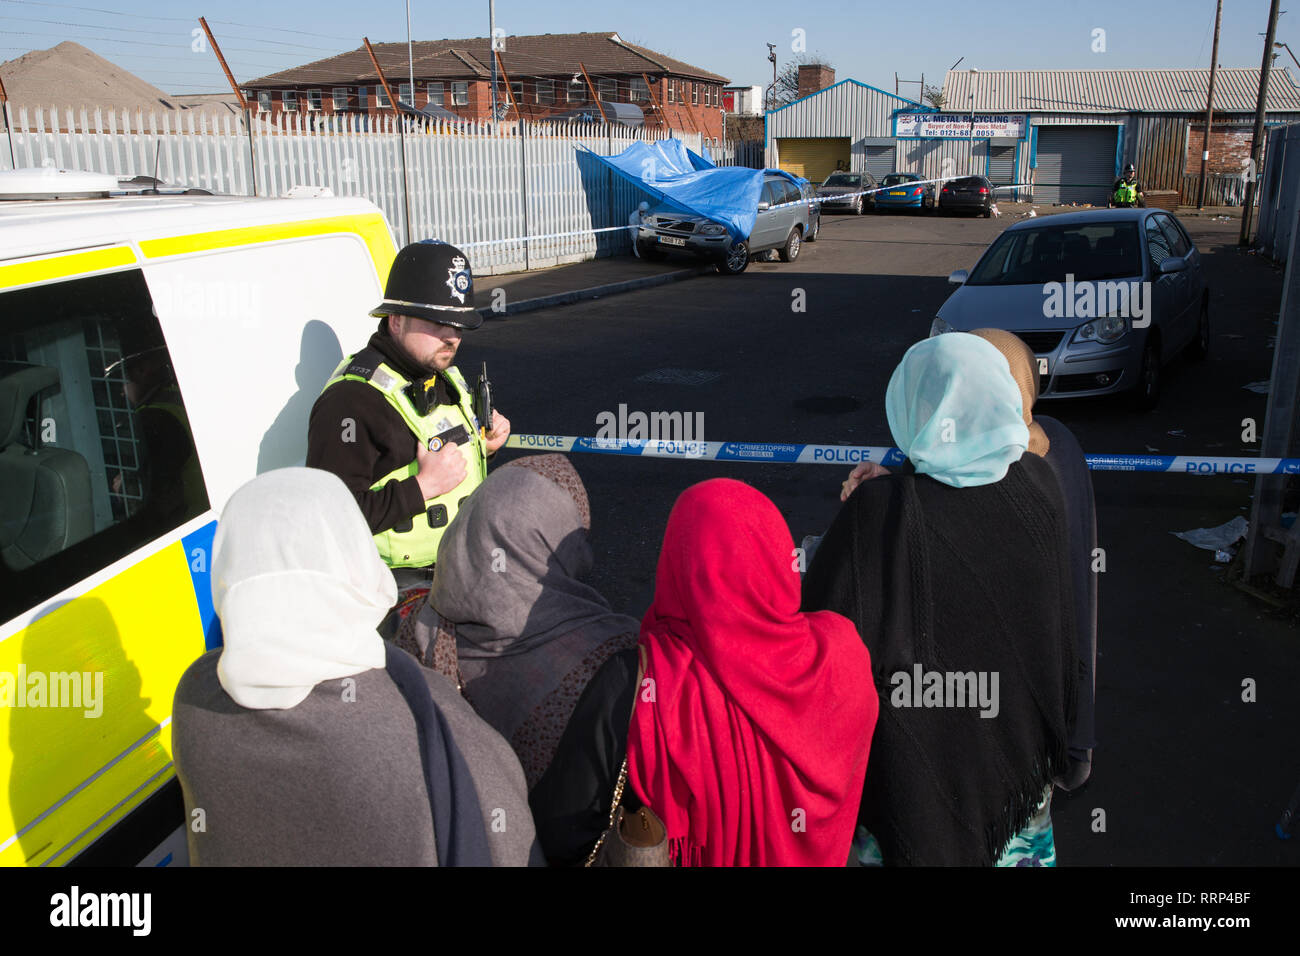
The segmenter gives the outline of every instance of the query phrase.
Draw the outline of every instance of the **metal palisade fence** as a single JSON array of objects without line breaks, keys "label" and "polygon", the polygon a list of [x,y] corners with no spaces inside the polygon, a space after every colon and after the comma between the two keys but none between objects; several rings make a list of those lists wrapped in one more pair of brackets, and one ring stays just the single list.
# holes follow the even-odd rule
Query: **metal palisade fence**
[{"label": "metal palisade fence", "polygon": [[1289,124],[1268,129],[1264,167],[1258,183],[1256,197],[1259,203],[1259,216],[1255,243],[1261,251],[1277,262],[1287,261],[1292,241],[1292,231],[1296,218],[1296,203],[1300,193],[1300,124]]},{"label": "metal palisade fence", "polygon": [[[110,173],[123,178],[156,173],[162,181],[232,195],[282,196],[295,186],[326,186],[336,195],[368,198],[384,211],[398,244],[434,237],[466,247],[478,275],[517,271],[631,251],[628,230],[595,232],[627,224],[630,213],[647,195],[587,154],[614,155],[638,140],[650,141],[676,136],[697,153],[703,149],[702,134],[639,129],[613,124],[525,122],[451,124],[392,116],[280,114],[274,121],[254,116],[250,123],[237,114],[160,114],[92,109],[27,108],[5,103],[4,139],[0,139],[0,168],[52,166]],[[763,165],[750,144],[723,143],[708,150],[719,165]]]}]

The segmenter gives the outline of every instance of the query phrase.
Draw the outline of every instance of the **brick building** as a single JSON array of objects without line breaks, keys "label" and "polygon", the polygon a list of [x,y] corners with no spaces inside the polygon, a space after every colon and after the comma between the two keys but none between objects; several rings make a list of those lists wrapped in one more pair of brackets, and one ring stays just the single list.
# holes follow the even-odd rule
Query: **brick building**
[{"label": "brick building", "polygon": [[[503,37],[500,41],[497,98],[508,119],[537,120],[580,112],[600,118],[598,103],[620,105],[606,114],[628,123],[700,133],[711,141],[723,137],[722,91],[727,78],[622,40],[617,33],[574,33]],[[490,119],[492,52],[489,37],[413,42],[414,90],[411,86],[407,43],[371,44],[393,94],[418,109],[437,108],[462,119]],[[393,111],[365,47],[269,75],[242,85],[251,108],[272,118],[282,113],[384,115]]]}]

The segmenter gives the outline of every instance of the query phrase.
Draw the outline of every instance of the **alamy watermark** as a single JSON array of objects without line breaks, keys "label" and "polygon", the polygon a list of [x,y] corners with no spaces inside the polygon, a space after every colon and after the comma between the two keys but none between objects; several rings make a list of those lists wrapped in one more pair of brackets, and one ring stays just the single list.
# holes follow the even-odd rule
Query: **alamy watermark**
[{"label": "alamy watermark", "polygon": [[673,411],[629,411],[626,403],[620,403],[617,411],[601,411],[596,417],[597,432],[595,436],[597,443],[621,444],[628,442],[647,442],[665,444],[665,450],[691,457],[703,457],[707,452],[707,444],[704,438],[704,413]]},{"label": "alamy watermark", "polygon": [[1137,280],[1111,281],[1084,281],[1076,283],[1074,273],[1068,273],[1065,282],[1048,282],[1043,285],[1043,314],[1045,318],[1076,318],[1084,320],[1113,317],[1129,319],[1133,328],[1144,328],[1150,325],[1151,303],[1151,290],[1149,282]]},{"label": "alamy watermark", "polygon": [[264,312],[262,289],[257,283],[246,279],[218,278],[191,279],[180,276],[174,276],[158,281],[151,286],[155,315],[178,316],[187,322],[200,323],[228,322],[237,319],[242,327],[250,327],[255,323],[256,317]]},{"label": "alamy watermark", "polygon": [[20,664],[17,674],[0,670],[0,708],[58,708],[83,709],[85,718],[101,717],[103,710],[103,690],[104,676],[102,672],[28,672],[25,665]]},{"label": "alamy watermark", "polygon": [[925,671],[921,663],[915,663],[911,671],[897,671],[890,676],[892,688],[889,701],[894,708],[979,708],[981,718],[995,718],[1000,711],[999,692],[999,673],[982,671],[953,672]]},{"label": "alamy watermark", "polygon": [[111,927],[130,928],[134,936],[149,936],[151,931],[151,892],[81,892],[79,885],[72,885],[68,892],[53,894],[50,899],[51,910],[49,919],[51,926],[62,928],[91,927]]}]

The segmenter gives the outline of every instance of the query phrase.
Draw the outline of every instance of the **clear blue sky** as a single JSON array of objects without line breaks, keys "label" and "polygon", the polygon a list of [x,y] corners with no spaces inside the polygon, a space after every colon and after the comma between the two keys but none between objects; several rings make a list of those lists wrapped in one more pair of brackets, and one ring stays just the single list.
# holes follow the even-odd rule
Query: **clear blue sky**
[{"label": "clear blue sky", "polygon": [[[840,79],[851,77],[892,91],[895,71],[903,78],[937,83],[960,56],[961,68],[1008,69],[1188,68],[1209,66],[1214,0],[946,0],[923,4],[765,0],[726,3],[680,0],[619,4],[589,0],[556,0],[552,3],[496,0],[497,24],[510,35],[615,30],[624,38],[730,78],[738,86],[771,82],[765,42],[775,42],[782,64],[793,58],[792,31],[805,30],[807,52],[829,59]],[[275,0],[79,0],[0,0],[0,62],[71,38],[169,92],[222,92],[228,88],[210,51],[191,51],[191,32],[201,14],[207,16],[240,82],[356,47],[364,34],[374,41],[406,38],[406,8],[403,0]],[[1220,52],[1222,67],[1259,67],[1269,0],[1226,0]],[[413,0],[411,29],[416,40],[488,35],[488,2],[442,3]],[[1277,39],[1290,43],[1300,57],[1300,8],[1281,17]],[[1092,52],[1093,30],[1106,30],[1106,52]],[[1289,65],[1298,80],[1300,73],[1284,53],[1277,65]],[[915,96],[917,85],[901,88]]]}]

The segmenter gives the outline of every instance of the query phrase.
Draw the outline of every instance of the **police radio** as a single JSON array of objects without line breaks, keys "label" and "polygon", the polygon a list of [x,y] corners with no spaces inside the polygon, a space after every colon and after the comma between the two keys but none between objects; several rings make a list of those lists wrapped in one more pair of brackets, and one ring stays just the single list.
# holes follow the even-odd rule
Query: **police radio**
[{"label": "police radio", "polygon": [[492,427],[493,408],[490,383],[487,376],[485,361],[477,383],[474,396],[474,411],[480,425],[480,434],[486,441],[486,435]]}]

